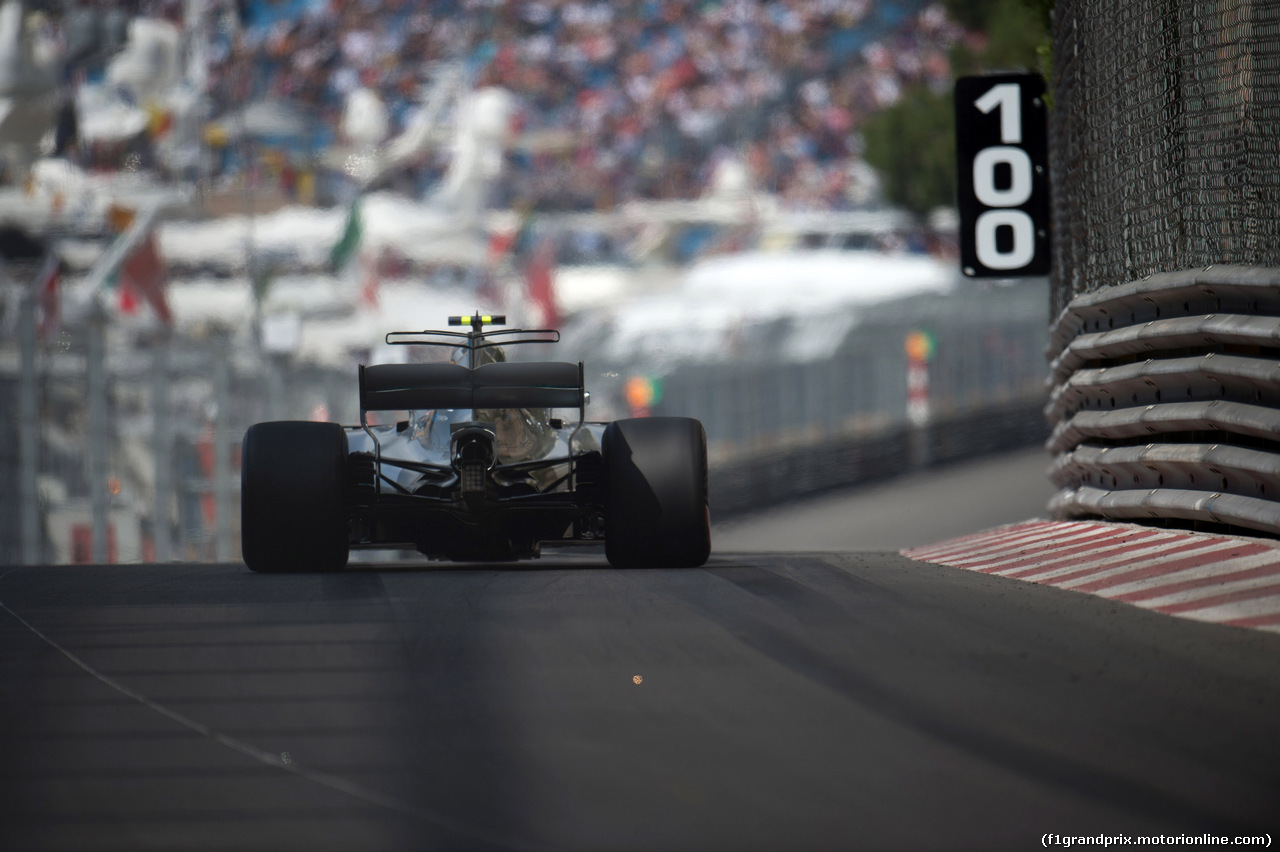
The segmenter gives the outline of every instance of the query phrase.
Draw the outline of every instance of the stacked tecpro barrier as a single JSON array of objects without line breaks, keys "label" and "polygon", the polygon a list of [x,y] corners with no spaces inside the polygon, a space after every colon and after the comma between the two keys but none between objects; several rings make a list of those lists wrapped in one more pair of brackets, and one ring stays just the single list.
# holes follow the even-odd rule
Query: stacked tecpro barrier
[{"label": "stacked tecpro barrier", "polygon": [[1051,330],[1054,394],[1047,411],[1056,428],[1048,447],[1058,456],[1051,474],[1062,489],[1051,508],[1061,518],[1088,516],[1220,523],[1273,533],[1280,532],[1280,359],[1280,191],[1280,4],[1250,0],[1057,0],[1052,17],[1053,49],[1049,142],[1054,238],[1050,309],[1061,314]]},{"label": "stacked tecpro barrier", "polygon": [[1164,519],[1216,523],[1280,534],[1280,269],[1214,265],[1201,270],[1161,274],[1075,298],[1063,311],[1051,328],[1052,394],[1045,411],[1054,428],[1047,447],[1056,457],[1049,475],[1061,489],[1049,507],[1060,518]]}]

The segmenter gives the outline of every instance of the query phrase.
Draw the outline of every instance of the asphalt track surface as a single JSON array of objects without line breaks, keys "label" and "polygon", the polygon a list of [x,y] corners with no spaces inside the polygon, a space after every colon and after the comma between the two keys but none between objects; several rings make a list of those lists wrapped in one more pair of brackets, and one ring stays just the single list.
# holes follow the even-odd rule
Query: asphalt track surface
[{"label": "asphalt track surface", "polygon": [[1030,849],[1045,835],[1271,834],[1280,827],[1280,635],[1175,619],[1086,595],[907,560],[889,552],[736,552],[717,549],[708,565],[698,570],[613,570],[598,553],[577,551],[515,566],[408,565],[392,571],[369,566],[334,575],[254,575],[239,565],[23,567],[0,573],[0,849],[616,849],[659,850]]}]

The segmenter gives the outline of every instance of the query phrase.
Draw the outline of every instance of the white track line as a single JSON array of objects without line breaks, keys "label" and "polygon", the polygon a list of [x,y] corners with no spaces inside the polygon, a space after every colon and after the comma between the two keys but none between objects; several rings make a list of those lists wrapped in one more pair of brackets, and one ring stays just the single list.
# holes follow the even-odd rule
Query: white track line
[{"label": "white track line", "polygon": [[294,762],[285,763],[278,754],[264,751],[240,740],[217,731],[183,714],[162,705],[103,674],[35,627],[0,600],[0,607],[32,633],[84,671],[105,685],[159,714],[196,733],[268,766],[288,772],[328,788],[401,814],[423,820],[459,834],[499,846],[515,849],[543,849],[547,847],[462,824],[443,813],[390,796],[325,772],[304,767]]}]

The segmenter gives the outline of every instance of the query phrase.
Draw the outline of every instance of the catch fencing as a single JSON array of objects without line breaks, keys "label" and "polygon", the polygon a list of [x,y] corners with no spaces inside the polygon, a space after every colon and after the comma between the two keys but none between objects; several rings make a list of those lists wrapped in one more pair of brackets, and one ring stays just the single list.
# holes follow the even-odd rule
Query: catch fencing
[{"label": "catch fencing", "polygon": [[[284,356],[261,354],[248,335],[217,331],[127,345],[109,328],[76,328],[39,344],[35,366],[37,394],[36,494],[39,516],[34,551],[23,539],[24,490],[20,486],[0,491],[0,564],[147,561],[232,561],[239,558],[239,447],[246,429],[255,422],[276,419],[319,419],[357,423],[356,365],[329,368],[293,362]],[[663,398],[647,413],[692,415],[704,420],[711,449],[713,510],[717,516],[776,503],[822,489],[891,476],[923,465],[1042,440],[1046,281],[899,302],[869,309],[841,346],[828,357],[805,363],[738,362],[679,366],[662,376]],[[908,425],[906,336],[926,331],[934,343],[929,368],[930,417]],[[628,416],[617,385],[599,377],[628,375],[627,364],[589,370],[590,417]],[[11,415],[0,419],[0,473],[7,482],[21,482],[22,421]],[[12,357],[0,365],[0,404],[5,412],[18,412],[19,374]],[[100,360],[93,355],[95,333],[105,332]]]},{"label": "catch fencing", "polygon": [[1280,534],[1280,4],[1258,0],[1060,0],[1055,7],[1050,133],[1055,255],[1052,280],[1052,398],[1045,411],[1052,424],[1053,480],[1062,488],[1050,506],[1060,518],[1101,517],[1197,526],[1219,525]]},{"label": "catch fencing", "polygon": [[[769,363],[747,358],[681,366],[662,377],[662,401],[652,413],[699,417],[706,425],[712,462],[710,499],[716,516],[757,509],[828,489],[888,478],[908,471],[1036,443],[1049,434],[1044,415],[1047,281],[1033,279],[1009,285],[967,286],[950,293],[894,301],[864,309],[857,324],[830,357],[802,363]],[[910,418],[907,339],[924,333],[931,351],[923,368],[927,416]]]},{"label": "catch fencing", "polygon": [[1156,274],[1226,263],[1280,267],[1280,3],[1258,0],[1059,0],[1054,10],[1052,99],[1050,138],[1054,233],[1053,312],[1056,316],[1075,297]]},{"label": "catch fencing", "polygon": [[[33,558],[40,563],[91,563],[141,561],[225,561],[239,558],[239,446],[246,429],[264,419],[356,419],[356,372],[290,364],[278,356],[258,356],[255,348],[221,333],[150,342],[138,348],[106,347],[100,370],[91,369],[93,330],[78,329],[42,344],[35,364],[38,406],[36,468],[37,542],[24,542],[20,519],[29,496],[18,486],[21,461],[12,450],[20,445],[24,423],[9,415],[0,420],[0,475],[13,486],[0,493],[0,564],[20,564]],[[16,412],[21,382],[13,369],[0,374],[0,401],[6,412]]]},{"label": "catch fencing", "polygon": [[723,362],[683,365],[662,377],[663,399],[652,413],[696,416],[706,425],[713,459],[752,458],[829,441],[878,436],[886,432],[905,432],[907,425],[909,360],[904,347],[909,334],[925,333],[933,350],[926,365],[928,419],[947,419],[974,411],[995,410],[1021,401],[1043,400],[1045,328],[1044,287],[1033,284],[1017,288],[932,296],[884,308],[863,320],[829,358],[797,363]]}]

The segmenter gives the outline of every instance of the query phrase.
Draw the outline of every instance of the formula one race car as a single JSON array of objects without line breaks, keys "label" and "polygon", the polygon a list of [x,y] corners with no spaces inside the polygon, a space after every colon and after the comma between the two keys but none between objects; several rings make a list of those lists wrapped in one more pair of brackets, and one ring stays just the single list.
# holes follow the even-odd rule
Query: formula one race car
[{"label": "formula one race car", "polygon": [[[701,422],[691,418],[657,417],[598,423],[585,421],[587,400],[582,363],[506,361],[504,345],[558,342],[557,330],[485,329],[485,325],[503,325],[505,316],[449,317],[450,326],[470,325],[471,331],[391,332],[385,342],[451,348],[449,362],[360,366],[359,371],[360,426],[290,421],[257,423],[245,434],[242,458],[242,554],[247,567],[258,572],[331,571],[346,566],[350,548],[415,548],[429,558],[460,561],[504,561],[538,557],[544,544],[603,541],[608,562],[619,567],[693,567],[705,563],[710,551],[706,438]],[[406,419],[384,425],[371,422],[369,412],[406,411]],[[576,409],[576,423],[554,416],[557,410]]]}]

